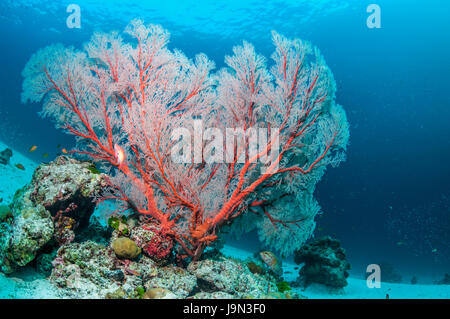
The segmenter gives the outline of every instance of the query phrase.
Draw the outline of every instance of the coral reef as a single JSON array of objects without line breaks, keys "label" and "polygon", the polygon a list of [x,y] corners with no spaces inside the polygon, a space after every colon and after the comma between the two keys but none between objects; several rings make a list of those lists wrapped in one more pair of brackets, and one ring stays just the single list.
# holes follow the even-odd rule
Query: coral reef
[{"label": "coral reef", "polygon": [[185,298],[193,292],[197,285],[197,277],[190,272],[182,268],[170,265],[171,266],[162,267],[158,268],[155,276],[151,278],[145,283],[144,287],[148,290],[158,288],[163,288],[168,290],[175,294],[179,298]]},{"label": "coral reef", "polygon": [[87,168],[92,164],[88,162],[83,162],[64,156],[60,156],[52,163],[40,165],[35,171],[31,183],[17,191],[10,206],[11,212],[4,218],[0,222],[0,270],[6,273],[11,273],[19,267],[24,266],[32,261],[45,245],[55,245],[53,241],[61,245],[66,244],[74,240],[76,232],[88,226],[90,217],[95,208],[94,198],[96,193],[101,191],[104,184],[104,175],[94,174]]},{"label": "coral reef", "polygon": [[312,283],[319,283],[332,288],[343,288],[348,284],[346,279],[349,275],[347,271],[350,269],[350,265],[346,259],[345,250],[340,246],[340,242],[327,236],[316,240],[304,246],[299,250],[295,252],[294,261],[298,264],[304,264],[300,270],[298,282],[301,286],[307,286]]},{"label": "coral reef", "polygon": [[[245,261],[224,257],[213,248],[200,260],[188,263],[184,260],[175,258],[175,241],[161,229],[161,225],[145,216],[133,214],[128,216],[116,214],[109,218],[107,229],[94,217],[87,222],[82,221],[92,214],[92,207],[89,203],[104,186],[104,177],[89,169],[91,163],[78,161],[64,156],[49,164],[38,166],[30,184],[17,191],[12,205],[2,207],[0,228],[1,260],[2,272],[11,273],[19,267],[31,264],[41,273],[46,275],[51,283],[56,287],[55,292],[60,298],[153,299],[191,298],[231,299],[236,298],[270,298],[285,299],[299,297],[289,290],[289,286],[277,279],[275,273],[280,273],[281,263],[275,255],[267,250],[256,254],[257,258]],[[61,223],[65,225],[63,229],[73,230],[69,240],[62,240]],[[76,211],[84,206],[85,212]]]},{"label": "coral reef", "polygon": [[[60,156],[50,163],[40,165],[35,171],[29,188],[33,190],[29,197],[36,203],[41,203],[45,209],[49,211],[54,219],[56,224],[60,223],[61,228],[68,227],[73,230],[86,227],[95,208],[95,202],[92,200],[103,191],[101,190],[108,184],[104,174],[92,173],[91,168],[93,164],[89,162],[84,162],[65,156]],[[65,219],[71,220],[68,226],[64,221]]]},{"label": "coral reef", "polygon": [[110,299],[123,298],[142,298],[146,299],[165,298],[241,298],[245,297],[262,298],[271,292],[277,292],[277,286],[270,276],[255,275],[246,269],[245,262],[222,257],[218,260],[204,260],[192,263],[185,269],[173,265],[159,266],[147,256],[142,255],[134,261],[118,259],[111,248],[89,241],[81,243],[71,243],[60,248],[53,262],[54,267],[50,277],[51,281],[61,289],[61,296],[76,298],[106,298]]},{"label": "coral reef", "polygon": [[[212,75],[214,64],[203,53],[190,60],[179,51],[168,50],[169,33],[160,26],[148,25],[136,19],[129,24],[124,32],[126,39],[119,33],[95,33],[82,50],[51,45],[35,53],[24,68],[22,101],[43,102],[43,115],[52,117],[58,126],[77,138],[77,152],[89,157],[110,172],[110,191],[102,196],[104,200],[116,200],[123,204],[123,210],[129,209],[152,218],[162,232],[156,240],[168,235],[175,242],[177,257],[199,260],[204,250],[219,238],[221,227],[242,216],[248,229],[257,226],[261,241],[271,248],[278,249],[282,255],[289,255],[309,238],[315,226],[314,218],[320,209],[313,197],[314,187],[329,165],[335,166],[344,160],[349,137],[348,123],[343,108],[335,103],[336,85],[332,74],[319,50],[307,42],[296,39],[289,39],[273,32],[273,65],[269,68],[264,57],[256,52],[254,47],[246,42],[233,48],[233,55],[225,57],[227,67]],[[224,143],[223,138],[229,128],[260,136],[255,139],[236,136],[238,143]],[[157,241],[142,250],[152,255],[169,255],[170,245],[159,251]],[[200,128],[215,128],[210,144]],[[193,149],[186,141],[201,134]],[[61,240],[70,241],[72,237],[64,233]],[[71,225],[72,220],[63,220],[60,225]],[[250,224],[244,216],[251,216]]]},{"label": "coral reef", "polygon": [[[119,33],[95,33],[81,51],[55,44],[40,50],[25,65],[22,101],[43,102],[43,115],[53,117],[57,126],[76,137],[78,145],[73,152],[96,162],[83,162],[64,156],[37,168],[30,184],[19,192],[0,225],[0,264],[6,273],[35,259],[35,264],[59,290],[62,297],[119,299],[128,298],[158,299],[173,298],[299,298],[282,279],[281,261],[272,251],[262,251],[255,260],[241,261],[218,254],[225,230],[257,229],[262,243],[284,256],[299,248],[311,236],[320,207],[313,196],[314,187],[329,165],[335,166],[344,160],[349,134],[345,111],[334,101],[336,88],[333,76],[318,49],[300,39],[288,39],[274,32],[272,37],[275,48],[272,67],[268,68],[265,59],[247,42],[233,48],[233,55],[225,58],[227,68],[211,75],[214,64],[203,53],[190,60],[180,52],[167,49],[169,33],[160,27],[133,20],[124,32],[132,39],[128,44]],[[329,238],[315,245],[322,254],[320,270],[326,270],[328,285],[342,286],[348,267],[343,249]],[[236,136],[238,145],[213,139],[214,151],[206,141],[202,127],[216,129],[215,139],[225,135],[229,128],[246,130],[248,138]],[[90,219],[96,204],[107,200],[117,204],[108,221],[108,231]],[[182,148],[183,160],[175,149],[200,130],[201,135],[194,151]],[[308,259],[300,274],[314,268],[309,266],[311,255],[320,253],[310,245],[298,259]],[[263,135],[252,140],[252,132],[258,134]],[[173,138],[182,129],[184,135]],[[102,175],[96,165],[108,174]]]}]

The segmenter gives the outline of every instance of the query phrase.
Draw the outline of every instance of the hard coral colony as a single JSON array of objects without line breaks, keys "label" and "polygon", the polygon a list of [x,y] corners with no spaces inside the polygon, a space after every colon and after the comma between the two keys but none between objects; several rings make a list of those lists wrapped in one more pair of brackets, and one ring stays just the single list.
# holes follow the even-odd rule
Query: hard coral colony
[{"label": "hard coral colony", "polygon": [[[118,33],[95,33],[81,51],[53,44],[34,54],[24,69],[23,101],[43,102],[43,114],[54,118],[58,126],[78,139],[78,152],[110,169],[109,189],[100,200],[118,200],[124,204],[124,209],[131,209],[147,216],[159,225],[163,234],[179,244],[179,257],[199,258],[206,247],[220,236],[220,228],[237,219],[251,227],[258,227],[260,235],[269,246],[280,249],[282,254],[288,254],[303,244],[314,229],[314,216],[321,210],[312,195],[316,183],[322,176],[327,165],[336,165],[343,160],[349,134],[346,116],[341,106],[335,104],[335,82],[319,51],[308,43],[297,39],[291,40],[273,32],[275,51],[272,57],[274,64],[269,72],[264,57],[256,53],[254,47],[247,42],[233,48],[233,55],[226,57],[227,68],[211,74],[215,64],[199,53],[192,62],[179,51],[171,51],[167,48],[169,33],[159,26],[145,25],[139,20],[133,20],[125,31],[134,41],[128,44]],[[173,144],[172,132],[180,127],[194,131],[194,119],[204,127],[213,127],[223,132],[228,128],[269,128],[276,131],[254,155],[249,155],[249,138],[243,138],[238,146],[224,150],[233,157],[231,162],[207,162],[205,153],[213,148],[204,139],[201,143],[201,160],[197,163],[175,163],[170,155]],[[278,201],[287,199],[295,205],[294,210]]]}]

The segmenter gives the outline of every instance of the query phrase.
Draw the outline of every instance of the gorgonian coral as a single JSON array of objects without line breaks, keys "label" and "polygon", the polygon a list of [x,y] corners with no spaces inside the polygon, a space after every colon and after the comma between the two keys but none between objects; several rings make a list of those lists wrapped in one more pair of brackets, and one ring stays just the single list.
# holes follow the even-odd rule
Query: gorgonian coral
[{"label": "gorgonian coral", "polygon": [[[311,232],[314,216],[319,210],[311,192],[328,164],[336,165],[343,160],[349,134],[345,113],[335,102],[335,82],[319,51],[306,42],[288,39],[274,32],[275,52],[272,57],[274,63],[269,72],[264,57],[256,53],[254,47],[248,43],[233,48],[233,55],[225,57],[228,67],[216,73],[210,73],[215,66],[203,53],[190,60],[178,50],[172,51],[167,48],[169,33],[159,26],[145,25],[139,20],[133,20],[124,32],[133,39],[126,43],[119,33],[95,33],[81,51],[53,44],[34,53],[24,70],[23,101],[43,102],[43,115],[53,117],[59,127],[76,136],[78,141],[76,152],[87,156],[109,169],[111,187],[102,198],[122,201],[125,209],[132,209],[149,217],[161,226],[161,232],[177,241],[186,256],[198,259],[205,247],[217,239],[220,227],[241,216],[251,216],[252,226],[259,225],[261,234],[269,245],[291,245],[286,253],[300,245]],[[291,209],[278,201],[288,196],[294,198],[295,207]]]}]

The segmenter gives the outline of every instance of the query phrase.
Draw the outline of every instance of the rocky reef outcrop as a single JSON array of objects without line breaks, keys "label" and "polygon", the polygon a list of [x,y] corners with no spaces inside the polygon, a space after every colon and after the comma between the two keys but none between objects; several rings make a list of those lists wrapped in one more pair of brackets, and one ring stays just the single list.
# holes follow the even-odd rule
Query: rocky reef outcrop
[{"label": "rocky reef outcrop", "polygon": [[42,164],[35,171],[30,184],[17,191],[12,202],[9,206],[10,212],[1,216],[0,223],[0,270],[5,273],[10,273],[34,260],[37,254],[47,245],[57,246],[72,242],[76,234],[88,226],[90,217],[95,209],[94,197],[104,186],[106,182],[104,175],[98,173],[90,162],[84,162],[64,156],[60,156],[54,161],[48,164]]},{"label": "rocky reef outcrop", "polygon": [[229,258],[219,257],[216,259],[207,259],[200,261],[190,263],[187,269],[197,277],[199,287],[202,291],[209,292],[221,291],[239,298],[249,297],[256,298],[260,298],[272,291],[278,291],[273,278],[255,273],[251,272],[245,263]]},{"label": "rocky reef outcrop", "polygon": [[185,269],[172,264],[161,266],[144,254],[140,255],[136,260],[119,259],[112,248],[90,241],[79,243],[71,243],[60,248],[53,262],[54,267],[50,277],[51,281],[61,289],[61,293],[64,297],[79,298],[115,298],[119,299],[138,298],[150,299],[185,298],[264,298],[272,292],[278,291],[273,278],[251,273],[244,262],[223,256],[216,259],[207,259],[192,263]]},{"label": "rocky reef outcrop", "polygon": [[348,270],[350,269],[350,265],[346,259],[346,254],[339,241],[330,237],[325,237],[316,240],[308,244],[304,245],[301,249],[296,251],[294,257],[294,261],[298,264],[304,264],[300,270],[299,275],[298,284],[305,287],[312,283],[317,283],[325,285],[332,288],[344,288],[347,284]]}]

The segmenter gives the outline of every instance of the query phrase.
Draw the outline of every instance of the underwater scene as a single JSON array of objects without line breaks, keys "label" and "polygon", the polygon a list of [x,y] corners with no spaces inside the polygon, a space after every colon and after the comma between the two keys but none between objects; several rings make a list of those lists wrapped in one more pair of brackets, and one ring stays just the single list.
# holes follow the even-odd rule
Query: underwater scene
[{"label": "underwater scene", "polygon": [[2,32],[0,91],[0,299],[303,299],[446,299],[450,298],[450,35],[450,1],[362,0],[182,0],[154,1],[108,0],[1,0],[0,25]]}]

